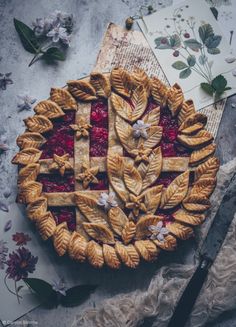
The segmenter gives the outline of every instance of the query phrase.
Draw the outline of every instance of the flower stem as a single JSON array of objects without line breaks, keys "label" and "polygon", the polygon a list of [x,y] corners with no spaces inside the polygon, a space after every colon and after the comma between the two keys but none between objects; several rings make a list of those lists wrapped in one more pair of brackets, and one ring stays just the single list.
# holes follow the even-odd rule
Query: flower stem
[{"label": "flower stem", "polygon": [[16,281],[14,281],[15,289],[16,294],[17,298],[18,304],[20,304],[19,294],[18,293]]},{"label": "flower stem", "polygon": [[[6,280],[8,276],[6,274],[4,278],[4,283],[8,291],[12,294],[17,296],[17,298],[19,303],[19,299],[18,298],[22,298],[23,297],[18,294],[12,291],[7,284],[7,281]],[[15,288],[16,286],[16,281],[15,283]]]}]

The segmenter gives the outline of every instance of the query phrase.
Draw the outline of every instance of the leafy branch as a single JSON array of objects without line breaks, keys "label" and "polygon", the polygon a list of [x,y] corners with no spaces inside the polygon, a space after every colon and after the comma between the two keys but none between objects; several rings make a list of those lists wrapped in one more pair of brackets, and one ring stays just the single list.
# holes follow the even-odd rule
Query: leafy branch
[{"label": "leafy branch", "polygon": [[45,307],[50,308],[58,307],[59,304],[65,307],[70,307],[77,306],[83,303],[97,287],[96,285],[81,285],[70,288],[66,290],[64,294],[61,294],[64,292],[56,291],[52,285],[41,279],[35,278],[25,278],[23,280],[28,287],[36,294]]},{"label": "leafy branch", "polygon": [[23,46],[26,51],[30,53],[34,54],[34,56],[29,65],[30,66],[35,62],[40,59],[42,59],[46,61],[47,62],[51,62],[56,60],[63,61],[65,60],[65,54],[57,47],[45,46],[45,38],[39,37],[36,36],[34,30],[22,22],[14,18],[14,25]]}]

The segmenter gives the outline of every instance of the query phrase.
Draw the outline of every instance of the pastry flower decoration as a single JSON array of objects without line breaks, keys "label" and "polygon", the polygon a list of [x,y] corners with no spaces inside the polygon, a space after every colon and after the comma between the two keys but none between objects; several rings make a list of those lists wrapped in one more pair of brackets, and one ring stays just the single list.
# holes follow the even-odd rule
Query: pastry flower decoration
[{"label": "pastry flower decoration", "polygon": [[133,151],[129,152],[135,156],[135,163],[141,163],[139,162],[143,161],[147,163],[149,162],[149,156],[152,151],[152,149],[146,148],[146,150],[144,146],[142,143],[138,149],[131,150]]},{"label": "pastry flower decoration", "polygon": [[103,206],[105,210],[109,210],[112,207],[117,207],[118,205],[117,201],[115,199],[115,194],[114,192],[110,192],[108,193],[102,192],[100,195],[100,196],[97,203],[98,203],[99,206]]},{"label": "pastry flower decoration", "polygon": [[61,176],[64,176],[66,170],[73,170],[73,167],[69,161],[69,154],[66,154],[62,156],[59,156],[55,154],[53,156],[53,161],[51,165],[49,166],[49,170],[59,170],[59,174],[60,172]]},{"label": "pastry flower decoration", "polygon": [[162,227],[164,226],[162,221],[160,221],[155,225],[150,225],[148,228],[148,230],[152,233],[150,237],[150,239],[155,240],[157,240],[161,242],[164,242],[165,236],[170,232],[166,229],[168,228]]},{"label": "pastry flower decoration", "polygon": [[70,126],[76,133],[76,138],[77,140],[81,138],[82,137],[88,137],[89,135],[89,130],[92,126],[86,122],[86,120],[82,117],[80,117],[78,123],[76,124],[71,124]]},{"label": "pastry flower decoration", "polygon": [[137,120],[137,121],[133,126],[133,134],[135,138],[143,137],[143,138],[147,139],[148,137],[147,130],[150,126],[150,124],[147,124],[145,123],[141,120]]},{"label": "pastry flower decoration", "polygon": [[130,197],[130,202],[126,203],[126,208],[130,209],[132,210],[135,217],[137,217],[139,215],[139,211],[147,212],[147,209],[143,201],[144,199],[144,197],[142,196],[136,196],[132,194],[130,194],[129,199]]},{"label": "pastry flower decoration", "polygon": [[96,176],[99,171],[99,167],[97,166],[91,168],[86,164],[84,163],[82,166],[82,172],[79,174],[78,174],[76,178],[77,180],[82,182],[83,188],[85,188],[86,189],[89,185],[91,183],[97,184],[98,182],[98,178],[97,180]]}]

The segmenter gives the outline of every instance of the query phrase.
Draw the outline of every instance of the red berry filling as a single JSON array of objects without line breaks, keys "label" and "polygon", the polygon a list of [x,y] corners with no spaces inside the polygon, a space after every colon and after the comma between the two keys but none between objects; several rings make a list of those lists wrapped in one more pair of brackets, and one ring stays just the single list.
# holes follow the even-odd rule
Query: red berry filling
[{"label": "red berry filling", "polygon": [[52,158],[54,153],[60,156],[68,152],[71,157],[75,156],[74,155],[74,131],[70,128],[70,124],[73,124],[75,121],[75,111],[66,111],[64,116],[53,120],[53,130],[46,133],[44,135],[47,140],[45,144],[43,145],[41,150],[43,151],[41,158],[44,159]]},{"label": "red berry filling", "polygon": [[90,184],[90,189],[93,190],[108,190],[108,183],[109,185],[107,173],[103,172],[100,173],[99,172],[96,176],[98,180],[98,183],[97,184],[93,183],[95,184]]},{"label": "red berry filling", "polygon": [[68,229],[72,231],[74,231],[76,228],[76,216],[75,207],[49,207],[49,209],[52,213],[56,222],[57,225],[63,222],[67,222]]},{"label": "red berry filling", "polygon": [[68,174],[64,174],[66,175],[62,176],[58,174],[52,174],[44,175],[42,174],[38,176],[37,181],[43,184],[43,192],[49,193],[60,192],[74,192],[74,190],[75,180],[74,175]]},{"label": "red berry filling", "polygon": [[93,157],[104,157],[107,155],[108,145],[108,105],[107,100],[103,99],[99,99],[98,101],[94,101],[91,106],[91,110],[90,121],[93,126],[90,131],[90,156]]},{"label": "red berry filling", "polygon": [[178,172],[162,172],[159,177],[155,183],[155,185],[160,185],[162,184],[165,188],[169,186],[174,179],[180,175],[180,173]]}]

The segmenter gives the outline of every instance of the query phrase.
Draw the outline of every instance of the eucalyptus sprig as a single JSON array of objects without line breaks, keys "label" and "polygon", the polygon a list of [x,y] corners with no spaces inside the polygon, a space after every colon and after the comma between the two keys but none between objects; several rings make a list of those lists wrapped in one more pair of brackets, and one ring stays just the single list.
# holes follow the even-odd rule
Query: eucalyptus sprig
[{"label": "eucalyptus sprig", "polygon": [[208,94],[211,96],[214,96],[215,100],[218,100],[222,94],[226,91],[231,89],[231,87],[227,86],[227,81],[226,79],[222,74],[218,75],[209,83],[201,83],[200,85],[203,90]]},{"label": "eucalyptus sprig", "polygon": [[[57,12],[56,18],[50,20],[50,26],[48,30],[41,33],[41,34],[38,33],[39,27],[37,26],[33,29],[21,21],[14,18],[14,25],[17,32],[20,38],[22,44],[25,50],[30,53],[34,54],[34,56],[29,64],[30,67],[35,61],[42,59],[49,63],[55,61],[65,61],[65,53],[66,49],[65,45],[69,45],[70,36],[72,25],[68,26],[65,18],[64,21],[66,22],[63,26],[60,20],[62,20],[62,12]],[[40,22],[40,27],[43,32],[43,20],[44,19],[38,19],[38,23]],[[49,25],[47,18],[47,29]],[[70,19],[72,17],[67,15]],[[60,44],[61,40],[62,42],[61,47]],[[54,45],[57,44],[57,46]]]},{"label": "eucalyptus sprig", "polygon": [[62,289],[58,289],[54,286],[45,281],[41,279],[35,278],[25,278],[23,280],[28,287],[36,294],[44,306],[48,308],[55,308],[60,305],[66,307],[70,307],[77,306],[83,303],[97,287],[96,285],[87,285],[89,284],[75,286],[66,290]]}]

